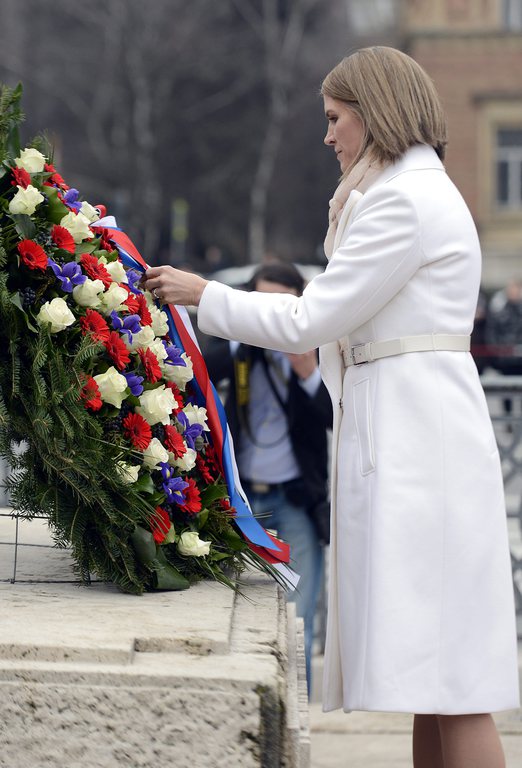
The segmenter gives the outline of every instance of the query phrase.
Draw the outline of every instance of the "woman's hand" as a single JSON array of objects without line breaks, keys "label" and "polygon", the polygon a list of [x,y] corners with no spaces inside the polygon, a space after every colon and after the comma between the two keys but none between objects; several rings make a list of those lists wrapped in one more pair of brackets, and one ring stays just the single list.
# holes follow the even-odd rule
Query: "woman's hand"
[{"label": "woman's hand", "polygon": [[196,274],[176,269],[170,266],[148,268],[141,280],[142,287],[151,292],[160,302],[187,306],[198,306],[204,289],[208,281]]}]

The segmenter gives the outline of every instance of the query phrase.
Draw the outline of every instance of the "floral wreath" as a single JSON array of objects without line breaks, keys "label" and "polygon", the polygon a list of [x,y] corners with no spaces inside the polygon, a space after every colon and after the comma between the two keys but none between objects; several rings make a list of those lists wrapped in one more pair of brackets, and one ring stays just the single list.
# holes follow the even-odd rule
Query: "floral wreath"
[{"label": "floral wreath", "polygon": [[186,353],[172,320],[173,308],[161,308],[151,294],[140,287],[141,267],[114,241],[131,242],[99,221],[103,211],[87,202],[58,174],[42,138],[21,150],[18,135],[21,89],[0,88],[0,335],[0,455],[9,462],[12,471],[5,483],[13,510],[23,517],[47,516],[56,544],[71,548],[78,576],[88,582],[92,573],[134,594],[149,589],[184,589],[200,577],[211,577],[236,589],[240,572],[251,565],[285,581],[275,564],[288,557],[283,543],[272,537],[256,545],[251,526],[242,530],[236,502],[241,501],[224,477],[223,460],[211,430],[191,357]]}]

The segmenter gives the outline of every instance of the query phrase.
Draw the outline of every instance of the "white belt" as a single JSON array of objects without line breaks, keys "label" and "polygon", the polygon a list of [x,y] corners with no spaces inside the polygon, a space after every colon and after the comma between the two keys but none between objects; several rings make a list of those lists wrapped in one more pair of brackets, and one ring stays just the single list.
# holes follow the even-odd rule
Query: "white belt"
[{"label": "white belt", "polygon": [[345,367],[367,363],[378,359],[412,352],[435,351],[457,351],[468,352],[470,348],[470,335],[437,334],[427,335],[408,336],[384,341],[372,341],[343,349],[342,354]]}]

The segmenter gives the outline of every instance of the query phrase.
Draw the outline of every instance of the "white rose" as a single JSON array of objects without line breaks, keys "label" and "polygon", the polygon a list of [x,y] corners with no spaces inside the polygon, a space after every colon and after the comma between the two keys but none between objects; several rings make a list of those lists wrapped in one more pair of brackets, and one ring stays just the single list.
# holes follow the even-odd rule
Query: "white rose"
[{"label": "white rose", "polygon": [[147,305],[150,311],[152,307],[158,308],[156,306],[156,299],[150,291],[145,290],[144,293]]},{"label": "white rose", "polygon": [[101,297],[101,307],[102,311],[105,315],[109,315],[113,310],[120,311],[124,309],[123,302],[127,299],[128,295],[127,290],[116,283],[112,282],[107,291],[104,292]]},{"label": "white rose", "polygon": [[36,318],[37,323],[41,326],[46,324],[50,324],[50,331],[53,333],[61,331],[74,323],[76,318],[69,308],[65,300],[61,298],[55,298],[50,301],[46,302],[41,308]]},{"label": "white rose", "polygon": [[153,389],[144,391],[139,398],[140,404],[136,410],[151,426],[159,422],[165,425],[169,423],[169,417],[177,404],[171,389],[165,388],[165,384]]},{"label": "white rose", "polygon": [[80,243],[86,239],[92,239],[94,235],[89,226],[89,219],[80,212],[76,214],[71,211],[60,220],[60,225],[67,229],[72,236],[75,243]]},{"label": "white rose", "polygon": [[100,307],[101,303],[101,299],[100,295],[104,290],[104,286],[102,281],[98,279],[94,280],[87,278],[83,284],[74,287],[72,292],[73,297],[77,304],[83,307],[96,308]]},{"label": "white rose", "polygon": [[189,531],[185,531],[180,536],[177,548],[181,555],[199,557],[208,555],[210,550],[211,542],[207,541],[201,540],[197,532]]},{"label": "white rose", "polygon": [[192,470],[196,463],[197,452],[192,449],[187,447],[185,454],[181,458],[176,458],[173,453],[169,453],[169,462],[184,472],[188,472]]},{"label": "white rose", "polygon": [[162,444],[159,439],[153,437],[148,447],[143,451],[143,465],[149,469],[154,469],[158,468],[160,462],[165,463],[169,461],[169,454]]},{"label": "white rose", "polygon": [[187,417],[190,425],[196,423],[201,425],[205,431],[211,431],[207,423],[207,412],[206,408],[193,405],[189,403],[183,409],[183,411]]},{"label": "white rose", "polygon": [[160,363],[167,358],[168,355],[164,345],[160,339],[156,338],[148,345],[148,349],[154,353]]},{"label": "white rose", "polygon": [[122,402],[125,397],[125,391],[127,388],[127,381],[125,377],[118,372],[114,366],[111,366],[105,373],[97,375],[93,377],[97,383],[100,391],[100,395],[102,400],[111,404],[117,408],[121,407]]},{"label": "white rose", "polygon": [[80,213],[86,217],[90,223],[93,223],[99,219],[100,217],[98,210],[89,203],[84,200],[81,204]]},{"label": "white rose", "polygon": [[193,379],[193,365],[191,360],[184,352],[181,356],[186,363],[186,366],[172,365],[165,363],[161,365],[163,375],[167,380],[175,383],[181,391],[185,391],[186,384]]},{"label": "white rose", "polygon": [[136,465],[131,465],[126,463],[122,461],[118,461],[115,466],[116,471],[122,481],[126,484],[130,485],[136,482],[138,478],[140,466]]},{"label": "white rose", "polygon": [[44,196],[40,193],[38,189],[31,185],[28,185],[26,189],[18,185],[18,191],[9,203],[9,212],[13,214],[23,214],[32,215],[38,205],[44,201]]},{"label": "white rose", "polygon": [[24,169],[29,173],[38,173],[43,171],[46,161],[44,155],[34,148],[26,148],[20,152],[20,156],[15,159],[15,164],[19,167]]},{"label": "white rose", "polygon": [[128,350],[135,352],[140,348],[150,347],[150,344],[154,342],[155,336],[151,326],[144,326],[140,332],[132,335],[132,341],[129,342],[127,335],[122,337]]},{"label": "white rose", "polygon": [[166,335],[169,329],[168,322],[167,314],[152,304],[149,308],[152,319],[152,327],[156,336],[161,337]]},{"label": "white rose", "polygon": [[109,262],[103,257],[99,259],[104,265],[106,269],[114,280],[118,283],[126,283],[128,282],[125,269],[122,263],[118,260]]}]

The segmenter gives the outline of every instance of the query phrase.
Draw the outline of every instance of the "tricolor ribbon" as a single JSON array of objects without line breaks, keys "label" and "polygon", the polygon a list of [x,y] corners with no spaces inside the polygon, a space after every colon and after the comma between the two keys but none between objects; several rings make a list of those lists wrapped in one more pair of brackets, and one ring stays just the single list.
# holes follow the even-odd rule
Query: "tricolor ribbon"
[{"label": "tricolor ribbon", "polygon": [[[260,555],[269,563],[277,564],[288,563],[290,558],[289,545],[275,537],[265,530],[254,517],[248,504],[238,489],[239,481],[230,434],[223,406],[211,381],[202,355],[195,339],[186,308],[163,304],[161,308],[167,315],[171,341],[192,359],[196,397],[199,405],[206,407],[208,423],[213,444],[227,487],[231,503],[235,510],[233,517],[234,521],[248,542],[251,549]],[[122,263],[126,266],[144,273],[148,266],[131,240],[116,224],[114,217],[108,215],[90,226],[94,229],[103,229],[109,239],[118,250]]]}]

